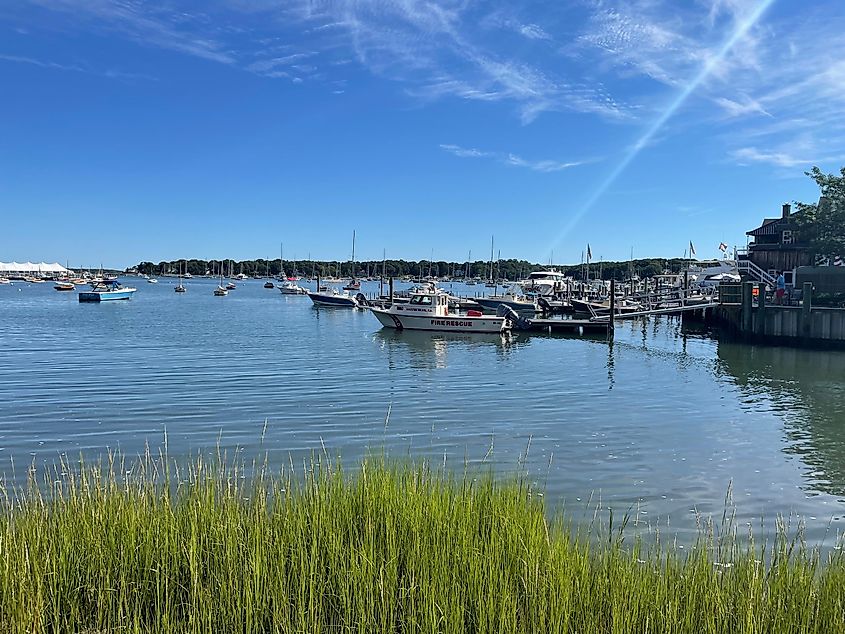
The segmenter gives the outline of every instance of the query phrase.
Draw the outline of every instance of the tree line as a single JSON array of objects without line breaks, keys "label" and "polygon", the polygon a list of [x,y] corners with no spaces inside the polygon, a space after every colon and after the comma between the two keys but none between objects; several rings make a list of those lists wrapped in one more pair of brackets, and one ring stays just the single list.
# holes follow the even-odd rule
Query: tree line
[{"label": "tree line", "polygon": [[[383,261],[364,261],[355,263],[355,277],[419,277],[495,279],[517,280],[526,278],[530,272],[553,268],[576,279],[590,278],[625,280],[633,274],[643,278],[665,273],[677,273],[687,265],[689,261],[678,258],[651,258],[623,261],[591,262],[588,269],[585,264],[561,265],[544,265],[516,259],[506,259],[493,263],[492,274],[489,262],[479,260],[471,263],[442,261],[390,259]],[[218,260],[182,259],[155,263],[146,261],[135,267],[138,273],[154,276],[175,275],[186,272],[193,276],[219,275],[222,270],[224,276],[243,274],[250,277],[278,276],[283,272],[288,275],[349,277],[353,275],[352,264],[347,261],[270,260],[262,259],[236,261],[231,259]]]}]

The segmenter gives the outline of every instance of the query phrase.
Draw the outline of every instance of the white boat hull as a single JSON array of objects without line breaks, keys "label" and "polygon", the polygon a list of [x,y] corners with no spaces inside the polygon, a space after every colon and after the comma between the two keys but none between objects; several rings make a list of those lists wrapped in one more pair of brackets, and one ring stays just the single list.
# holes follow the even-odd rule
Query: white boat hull
[{"label": "white boat hull", "polygon": [[372,312],[384,327],[402,330],[444,331],[449,332],[490,333],[499,333],[510,328],[509,322],[505,318],[490,316],[472,317],[455,315],[442,317],[431,315],[401,315],[386,309],[371,307]]}]

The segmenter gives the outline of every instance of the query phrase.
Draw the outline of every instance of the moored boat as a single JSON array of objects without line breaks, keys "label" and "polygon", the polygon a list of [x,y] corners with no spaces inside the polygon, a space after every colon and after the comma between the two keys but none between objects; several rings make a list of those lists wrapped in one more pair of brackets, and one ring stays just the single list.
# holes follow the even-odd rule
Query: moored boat
[{"label": "moored boat", "polygon": [[92,289],[89,291],[81,291],[79,294],[79,302],[98,302],[118,300],[127,300],[131,298],[138,289],[131,287],[124,287],[116,280],[106,283],[102,283],[92,284]]},{"label": "moored boat", "polygon": [[75,286],[73,283],[65,281],[59,281],[54,285],[54,289],[58,291],[71,291],[75,290]]},{"label": "moored boat", "polygon": [[535,300],[519,293],[517,289],[512,288],[502,295],[497,295],[486,297],[474,297],[473,301],[479,305],[484,309],[494,311],[498,310],[499,306],[504,305],[518,312],[527,312],[529,311],[538,312],[538,306]]},{"label": "moored boat", "polygon": [[[572,298],[570,301],[572,307],[576,313],[592,315],[608,315],[610,312],[610,303],[608,299],[600,302],[595,301],[581,300]],[[617,298],[614,306],[614,310],[616,314],[634,313],[643,310],[642,305],[637,302],[621,298]]]},{"label": "moored boat", "polygon": [[561,291],[566,287],[567,279],[565,275],[554,269],[531,272],[527,278],[519,283],[521,287],[528,291],[535,292],[541,295],[551,295]]},{"label": "moored boat", "polygon": [[386,308],[369,307],[382,326],[399,330],[415,330],[482,333],[498,333],[511,329],[511,323],[506,317],[486,316],[476,311],[470,311],[463,315],[449,310],[449,299],[447,294],[439,290],[433,284],[427,289],[414,291],[407,303],[401,304],[395,303]]},{"label": "moored boat", "polygon": [[359,306],[358,300],[347,292],[341,292],[331,286],[324,291],[312,292],[307,293],[315,306],[337,307],[356,308]]},{"label": "moored boat", "polygon": [[299,286],[292,281],[287,282],[278,286],[279,289],[282,294],[291,295],[304,295],[308,294],[308,290],[304,288]]}]

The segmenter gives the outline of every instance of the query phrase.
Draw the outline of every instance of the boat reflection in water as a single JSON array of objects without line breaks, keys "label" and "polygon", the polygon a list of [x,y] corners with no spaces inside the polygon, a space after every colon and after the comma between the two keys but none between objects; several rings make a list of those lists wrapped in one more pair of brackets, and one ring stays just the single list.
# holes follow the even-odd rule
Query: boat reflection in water
[{"label": "boat reflection in water", "polygon": [[[389,366],[392,370],[396,367],[408,366],[419,369],[448,369],[447,357],[449,350],[460,349],[462,354],[467,351],[481,353],[493,351],[502,356],[506,356],[514,347],[520,345],[519,340],[507,333],[462,333],[452,332],[381,329],[373,333],[373,341],[387,352]],[[482,378],[475,376],[473,380],[478,381]]]},{"label": "boat reflection in water", "polygon": [[802,488],[811,494],[821,491],[836,496],[845,496],[845,352],[801,349],[789,347],[755,346],[720,340],[717,353],[718,358],[717,375],[735,385],[742,396],[741,402],[750,415],[758,416],[767,410],[783,421],[784,444],[783,453],[797,457],[804,463]]}]

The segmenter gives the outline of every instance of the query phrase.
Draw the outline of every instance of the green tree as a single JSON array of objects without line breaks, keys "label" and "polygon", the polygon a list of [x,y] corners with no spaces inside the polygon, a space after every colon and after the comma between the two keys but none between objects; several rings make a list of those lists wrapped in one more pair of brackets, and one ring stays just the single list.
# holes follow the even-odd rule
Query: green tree
[{"label": "green tree", "polygon": [[845,167],[841,168],[840,175],[825,174],[815,165],[806,175],[813,179],[819,187],[821,196],[817,204],[796,203],[797,212],[795,218],[801,241],[806,243],[814,254],[826,257],[845,255]]}]

